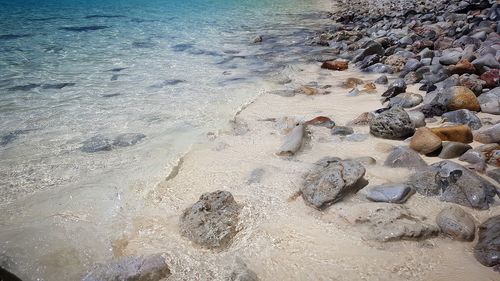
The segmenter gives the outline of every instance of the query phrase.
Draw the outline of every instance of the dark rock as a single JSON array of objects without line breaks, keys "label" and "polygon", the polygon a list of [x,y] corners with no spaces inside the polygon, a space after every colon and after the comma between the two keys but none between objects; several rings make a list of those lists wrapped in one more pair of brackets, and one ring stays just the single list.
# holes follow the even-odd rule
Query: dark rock
[{"label": "dark rock", "polygon": [[12,91],[29,91],[39,87],[40,86],[42,85],[34,83],[28,83],[30,84],[14,86],[7,89],[7,90]]},{"label": "dark rock", "polygon": [[480,79],[485,82],[484,87],[487,88],[492,88],[500,86],[500,69],[494,69],[486,71],[482,75],[481,73]]},{"label": "dark rock", "polygon": [[485,67],[498,69],[499,67],[500,69],[500,64],[495,57],[491,54],[487,54],[473,61],[472,62],[473,65],[478,68],[481,69]]},{"label": "dark rock", "polygon": [[263,37],[260,35],[258,35],[252,39],[252,43],[261,43],[263,41]]},{"label": "dark rock", "polygon": [[478,228],[478,242],[474,248],[474,255],[477,260],[482,264],[489,267],[496,266],[500,265],[500,215],[498,215],[490,218],[481,224]]},{"label": "dark rock", "polygon": [[327,157],[316,162],[313,168],[305,177],[301,190],[302,196],[305,201],[312,206],[318,209],[324,209],[344,198],[347,194],[355,192],[361,188],[364,183],[363,178],[365,172],[365,168],[359,162],[351,160],[343,160],[333,157]]},{"label": "dark rock", "polygon": [[114,146],[118,146],[122,147],[131,146],[136,144],[143,140],[146,136],[144,134],[138,133],[126,133],[118,135],[114,140],[113,143]]},{"label": "dark rock", "polygon": [[352,61],[357,62],[363,60],[365,57],[376,54],[380,56],[384,55],[384,49],[381,44],[375,41],[369,41],[362,46],[363,50]]},{"label": "dark rock", "polygon": [[419,82],[423,79],[423,75],[417,72],[413,71],[410,72],[404,76],[404,81],[408,84],[414,84]]},{"label": "dark rock", "polygon": [[82,279],[82,281],[102,281],[106,280],[135,281],[158,281],[163,280],[171,275],[170,270],[163,257],[159,254],[155,254],[157,255],[133,257],[126,257],[104,264],[97,265],[87,274]]},{"label": "dark rock", "polygon": [[461,110],[457,110],[445,113],[442,116],[445,122],[446,121],[455,123],[468,125],[471,129],[478,129],[482,127],[482,125],[481,121],[476,115],[476,114],[466,109],[459,109]]},{"label": "dark rock", "polygon": [[436,221],[437,225],[441,228],[441,232],[449,236],[454,239],[465,241],[473,241],[475,234],[475,225],[474,220],[471,215],[466,212],[461,208],[457,206],[448,206],[441,211],[437,216]]},{"label": "dark rock", "polygon": [[465,153],[468,149],[469,150],[473,148],[469,145],[459,142],[443,142],[442,144],[442,148],[438,156],[440,158],[445,159],[449,159],[459,157]]},{"label": "dark rock", "polygon": [[384,85],[388,83],[388,79],[386,75],[383,75],[379,77],[374,81],[374,83],[379,84],[380,84]]},{"label": "dark rock", "polygon": [[408,114],[403,109],[399,108],[392,108],[388,110],[383,112],[370,121],[370,133],[377,137],[389,139],[405,139],[413,135],[415,128]]},{"label": "dark rock", "polygon": [[109,28],[109,26],[99,25],[91,25],[89,26],[85,26],[67,27],[62,27],[58,29],[62,30],[76,32],[85,32],[99,30],[105,29]]},{"label": "dark rock", "polygon": [[182,235],[197,244],[207,248],[223,249],[229,246],[233,238],[238,231],[237,226],[239,220],[238,218],[241,208],[234,199],[231,193],[224,191],[216,191],[211,193],[206,193],[201,196],[199,201],[184,211],[180,218],[180,231]]},{"label": "dark rock", "polygon": [[398,95],[405,92],[407,87],[406,82],[403,80],[405,79],[398,79],[396,80],[388,86],[388,88],[382,95],[382,97],[386,97],[386,100],[390,100],[389,99]]},{"label": "dark rock", "polygon": [[415,173],[410,177],[409,182],[416,190],[420,194],[428,196],[440,195],[440,201],[450,202],[469,207],[479,209],[488,209],[497,194],[497,190],[492,184],[468,169],[454,162],[445,160],[431,165],[428,169]]},{"label": "dark rock", "polygon": [[46,84],[42,85],[41,89],[61,89],[67,87],[77,85],[74,83],[58,83],[54,84]]},{"label": "dark rock", "polygon": [[415,192],[409,185],[405,184],[387,184],[373,187],[369,192],[367,196],[369,200],[377,202],[398,203],[403,203]]},{"label": "dark rock", "polygon": [[362,68],[366,68],[374,64],[379,62],[380,61],[380,57],[378,54],[375,54],[367,56],[359,63],[359,68],[364,69]]},{"label": "dark rock", "polygon": [[101,135],[97,135],[87,140],[82,143],[82,147],[80,149],[82,152],[91,153],[103,151],[108,151],[112,150],[112,146],[111,141],[107,138]]},{"label": "dark rock", "polygon": [[349,135],[354,133],[354,130],[350,127],[340,126],[336,126],[332,128],[331,133],[333,135]]},{"label": "dark rock", "polygon": [[426,162],[422,159],[418,153],[411,149],[404,147],[400,146],[394,148],[385,160],[384,165],[395,168],[421,169],[427,168]]}]

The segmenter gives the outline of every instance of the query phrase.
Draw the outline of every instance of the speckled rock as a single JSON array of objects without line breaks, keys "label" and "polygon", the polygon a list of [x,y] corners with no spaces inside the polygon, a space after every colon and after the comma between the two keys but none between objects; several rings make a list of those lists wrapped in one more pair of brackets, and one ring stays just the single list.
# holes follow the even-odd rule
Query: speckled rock
[{"label": "speckled rock", "polygon": [[475,225],[474,220],[471,215],[466,212],[461,208],[457,206],[447,206],[437,215],[436,220],[437,225],[440,227],[442,233],[454,239],[465,241],[473,241],[475,234]]},{"label": "speckled rock", "polygon": [[389,139],[404,139],[413,135],[415,128],[408,114],[403,109],[399,108],[392,108],[388,110],[383,112],[370,121],[370,133],[377,137]]}]

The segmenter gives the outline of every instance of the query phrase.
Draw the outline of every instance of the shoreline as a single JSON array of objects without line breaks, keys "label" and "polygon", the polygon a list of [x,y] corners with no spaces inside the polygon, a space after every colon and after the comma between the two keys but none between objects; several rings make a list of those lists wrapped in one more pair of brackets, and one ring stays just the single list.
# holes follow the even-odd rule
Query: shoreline
[{"label": "shoreline", "polygon": [[[434,219],[442,208],[457,204],[442,202],[437,198],[415,194],[404,204],[375,203],[366,199],[370,188],[379,184],[404,182],[411,174],[409,169],[385,167],[383,163],[393,146],[409,144],[407,142],[377,138],[370,134],[368,126],[353,126],[355,137],[333,136],[328,128],[308,125],[306,140],[295,156],[283,157],[275,155],[295,122],[304,122],[318,116],[326,116],[342,127],[363,112],[369,112],[382,107],[379,96],[389,87],[377,84],[375,91],[350,94],[351,89],[341,85],[349,78],[363,79],[363,84],[375,81],[382,74],[362,72],[351,63],[346,71],[333,71],[321,68],[320,62],[290,64],[285,76],[291,80],[281,90],[259,94],[238,109],[226,127],[207,135],[206,140],[194,143],[187,153],[181,156],[166,177],[151,189],[136,186],[130,194],[124,195],[114,215],[128,217],[121,223],[123,231],[112,234],[109,249],[102,249],[101,262],[107,262],[109,254],[114,258],[163,253],[171,273],[167,280],[225,280],[234,270],[234,264],[242,262],[262,280],[331,280],[470,280],[494,280],[499,274],[475,261],[472,251],[477,239],[472,242],[457,242],[441,235],[418,241],[377,242],[367,238],[367,231],[356,220],[374,213],[379,209],[389,209],[395,212],[410,212],[430,224],[435,224]],[[226,250],[208,250],[198,246],[180,235],[179,216],[204,193],[217,190],[229,191],[242,207],[235,237]],[[300,189],[305,174],[311,170],[314,163],[327,155],[345,158],[372,157],[377,163],[365,165],[368,186],[325,209],[318,211],[306,204],[301,197],[293,198]],[[498,200],[487,210],[466,209],[473,217],[477,225],[490,217],[500,215]],[[62,222],[80,222],[85,220],[85,216],[61,213]],[[408,85],[408,92],[426,95],[419,88],[421,84]],[[492,123],[499,123],[500,117],[479,113],[480,118],[490,117]],[[429,165],[443,159],[421,155]],[[140,197],[141,206],[132,206],[131,197]],[[429,127],[442,126],[440,122],[432,122]],[[318,93],[311,95],[305,94],[315,88]],[[397,77],[389,75],[389,82],[395,81]],[[92,198],[88,198],[87,206],[91,208]],[[473,142],[473,149],[481,144]]]}]

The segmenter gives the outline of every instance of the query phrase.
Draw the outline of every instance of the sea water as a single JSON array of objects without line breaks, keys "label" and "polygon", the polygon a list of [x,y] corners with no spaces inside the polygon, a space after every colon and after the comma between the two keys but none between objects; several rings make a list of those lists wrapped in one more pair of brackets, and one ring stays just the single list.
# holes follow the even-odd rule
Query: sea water
[{"label": "sea water", "polygon": [[[203,141],[207,135],[224,127],[239,108],[263,92],[283,87],[275,80],[282,80],[289,64],[301,59],[319,18],[325,16],[318,12],[330,9],[329,1],[307,0],[150,0],[78,1],[74,0],[10,1],[0,0],[0,211],[0,264],[17,269],[29,280],[70,280],[79,274],[98,257],[111,256],[109,242],[112,232],[127,225],[127,213],[140,212],[142,200],[134,200],[167,176],[193,143]],[[125,133],[131,139],[124,143],[118,142]],[[263,43],[252,42],[259,35],[263,36]]]}]

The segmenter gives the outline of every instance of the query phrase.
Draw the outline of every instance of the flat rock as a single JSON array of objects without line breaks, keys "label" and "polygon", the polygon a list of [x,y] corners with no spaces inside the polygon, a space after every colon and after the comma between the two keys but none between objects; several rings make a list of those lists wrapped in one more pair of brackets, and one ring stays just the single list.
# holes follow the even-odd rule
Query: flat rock
[{"label": "flat rock", "polygon": [[422,154],[427,154],[437,150],[442,147],[442,142],[440,138],[429,129],[425,127],[417,129],[411,140],[409,147],[414,150]]},{"label": "flat rock", "polygon": [[403,240],[418,240],[430,238],[436,236],[439,232],[439,228],[435,225],[428,223],[427,218],[413,213],[407,207],[400,205],[388,205],[385,207],[378,207],[369,210],[364,214],[360,214],[354,222],[356,227],[364,233],[365,238],[372,240],[384,242]]},{"label": "flat rock", "polygon": [[439,137],[444,141],[452,141],[466,143],[470,143],[473,141],[473,137],[472,132],[469,126],[465,125],[459,125],[457,126],[450,126],[435,128],[431,128],[431,131]]},{"label": "flat rock", "polygon": [[465,109],[459,109],[461,110],[457,110],[445,113],[441,117],[446,121],[455,123],[468,125],[471,129],[476,130],[482,127],[482,125],[481,120],[477,117],[475,113],[469,110]]},{"label": "flat rock", "polygon": [[401,108],[392,108],[388,110],[381,113],[370,121],[370,133],[375,136],[381,138],[401,140],[406,138],[412,136],[415,131],[414,123],[412,123],[408,113]]},{"label": "flat rock", "polygon": [[500,215],[498,215],[490,218],[481,224],[478,228],[478,242],[474,248],[474,255],[477,260],[482,264],[489,267],[496,266],[500,265]]},{"label": "flat rock", "polygon": [[440,158],[445,159],[449,159],[459,157],[472,148],[471,146],[460,142],[443,142],[442,144],[442,148],[438,156]]},{"label": "flat rock", "polygon": [[409,183],[415,188],[418,193],[428,196],[435,196],[439,195],[441,201],[450,202],[471,208],[482,209],[488,209],[490,204],[494,202],[497,195],[497,190],[493,185],[472,171],[463,166],[449,160],[445,160],[440,162],[432,164],[429,168],[418,172],[410,176]]},{"label": "flat rock", "polygon": [[396,168],[421,169],[427,168],[426,162],[420,157],[418,153],[411,149],[404,147],[400,146],[395,148],[394,148],[388,156],[384,163],[385,166]]},{"label": "flat rock", "polygon": [[203,194],[195,204],[185,210],[181,216],[179,221],[181,234],[195,243],[201,246],[212,249],[222,249],[228,247],[238,231],[237,229],[238,219],[241,207],[237,203],[230,192],[220,190],[213,192]]},{"label": "flat rock", "polygon": [[135,256],[121,258],[110,262],[109,263],[96,265],[93,269],[82,278],[82,281],[106,281],[110,280],[131,281],[158,281],[163,280],[171,275],[170,270],[163,257],[159,254],[156,255],[142,256],[135,257]]},{"label": "flat rock", "polygon": [[332,128],[331,133],[333,135],[350,135],[354,133],[354,131],[351,127],[341,126],[336,126]]},{"label": "flat rock", "polygon": [[310,205],[318,209],[322,210],[344,198],[347,194],[355,192],[361,187],[363,177],[365,173],[365,168],[359,162],[351,160],[344,160],[334,157],[328,157],[322,159],[315,163],[311,171],[306,174],[301,190],[303,199]]},{"label": "flat rock", "polygon": [[478,142],[487,144],[490,143],[500,143],[500,123],[497,124],[487,128],[482,128],[473,132],[473,139]]},{"label": "flat rock", "polygon": [[473,241],[475,234],[475,225],[474,220],[470,214],[466,212],[461,208],[457,206],[447,206],[437,215],[436,220],[437,225],[440,227],[442,233],[454,239],[465,241]]},{"label": "flat rock", "polygon": [[405,184],[386,184],[384,185],[376,186],[370,189],[369,193],[367,197],[369,200],[377,202],[396,203],[403,203],[415,192],[409,185]]}]

